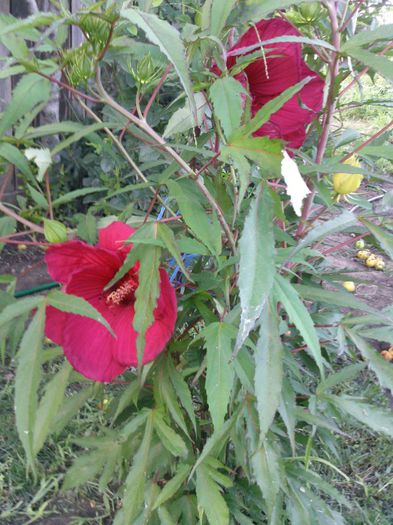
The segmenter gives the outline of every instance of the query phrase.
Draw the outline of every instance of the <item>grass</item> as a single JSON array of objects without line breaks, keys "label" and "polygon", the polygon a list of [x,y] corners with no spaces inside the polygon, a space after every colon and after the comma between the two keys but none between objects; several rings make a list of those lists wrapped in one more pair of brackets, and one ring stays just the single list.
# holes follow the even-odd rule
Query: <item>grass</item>
[{"label": "grass", "polygon": [[[16,431],[13,404],[13,389],[14,371],[12,367],[2,367],[0,373],[0,523],[6,525],[27,525],[31,523],[65,525],[71,524],[78,525],[86,524],[103,525],[109,522],[105,519],[112,513],[112,494],[108,493],[101,494],[93,482],[76,492],[61,493],[60,488],[65,473],[75,457],[75,447],[72,442],[73,437],[93,432],[102,421],[102,414],[94,402],[86,405],[84,409],[60,435],[50,438],[39,454],[39,482],[35,484],[30,476],[26,475],[24,452]],[[47,516],[58,516],[57,522],[46,521]]]}]

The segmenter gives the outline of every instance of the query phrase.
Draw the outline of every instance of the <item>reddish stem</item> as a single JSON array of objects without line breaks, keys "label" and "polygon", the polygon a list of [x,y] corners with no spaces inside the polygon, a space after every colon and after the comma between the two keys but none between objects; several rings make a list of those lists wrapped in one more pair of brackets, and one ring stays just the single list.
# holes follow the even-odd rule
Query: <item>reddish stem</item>
[{"label": "reddish stem", "polygon": [[13,172],[13,166],[14,165],[10,164],[7,169],[5,176],[4,174],[4,179],[1,186],[0,191],[0,199],[1,201],[3,197],[11,178],[12,178]]},{"label": "reddish stem", "polygon": [[2,242],[8,244],[18,244],[18,245],[22,244],[38,246],[49,246],[50,244],[51,243],[35,241],[15,240],[8,239],[7,237],[0,237],[0,242]]},{"label": "reddish stem", "polygon": [[345,30],[349,24],[349,23],[360,7],[364,2],[364,0],[359,0],[355,6],[352,11],[349,15],[346,21],[340,26],[340,30],[341,32]]},{"label": "reddish stem", "polygon": [[[339,59],[338,52],[333,52],[331,56],[331,60],[329,64],[330,78],[330,83],[326,106],[327,110],[324,116],[322,126],[322,132],[317,145],[316,163],[321,164],[324,156],[328,139],[331,124],[335,110],[335,80],[338,74],[339,64]],[[326,6],[328,10],[331,23],[332,33],[332,43],[335,49],[339,52],[340,46],[340,35],[338,25],[337,13],[335,4],[328,3]],[[307,221],[310,214],[316,191],[314,187],[311,192],[307,197],[303,207],[302,216],[295,237],[299,238],[303,235],[306,228]]]},{"label": "reddish stem", "polygon": [[158,93],[166,79],[166,78],[170,71],[172,67],[172,64],[168,64],[156,87],[155,88],[144,110],[143,115],[144,119],[146,119],[151,106],[153,103]]},{"label": "reddish stem", "polygon": [[94,97],[92,97],[84,93],[77,90],[71,86],[61,81],[56,79],[55,77],[51,76],[39,71],[35,71],[35,73],[45,78],[51,82],[65,89],[76,96],[77,96],[94,103],[98,103],[102,102],[98,99]]},{"label": "reddish stem", "polygon": [[46,171],[44,176],[45,180],[46,196],[47,196],[49,215],[50,219],[53,220],[54,218],[52,202],[50,186],[50,183],[48,171]]},{"label": "reddish stem", "polygon": [[393,124],[393,120],[392,120],[385,126],[380,130],[356,148],[351,152],[345,155],[340,161],[341,162],[345,162],[343,161],[347,160],[359,151],[368,145],[388,130]]},{"label": "reddish stem", "polygon": [[197,177],[203,173],[218,157],[220,154],[221,153],[217,153],[217,154],[210,158],[208,162],[196,173],[196,177]]},{"label": "reddish stem", "polygon": [[38,233],[44,233],[44,229],[40,226],[37,225],[26,219],[25,219],[13,211],[8,208],[2,203],[0,201],[0,211],[6,215],[13,218],[19,222],[27,226],[32,230]]},{"label": "reddish stem", "polygon": [[[343,88],[341,92],[338,94],[338,98],[342,97],[342,95],[346,93],[348,90],[352,88],[354,84],[358,82],[360,78],[366,74],[369,70],[369,67],[365,67],[362,71],[359,72],[347,86]],[[378,54],[379,56],[383,56],[387,51],[393,47],[393,42],[391,42],[379,53]]]}]

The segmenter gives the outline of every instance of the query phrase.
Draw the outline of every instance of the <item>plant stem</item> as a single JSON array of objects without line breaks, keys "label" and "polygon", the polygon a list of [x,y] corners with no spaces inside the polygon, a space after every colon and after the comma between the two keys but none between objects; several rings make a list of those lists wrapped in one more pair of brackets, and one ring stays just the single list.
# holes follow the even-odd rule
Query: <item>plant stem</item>
[{"label": "plant stem", "polygon": [[22,217],[15,212],[6,207],[3,203],[0,202],[0,211],[6,215],[13,218],[17,221],[27,226],[32,230],[38,233],[44,234],[44,229],[41,227]]},{"label": "plant stem", "polygon": [[131,122],[141,129],[155,141],[168,155],[172,157],[177,163],[195,182],[199,189],[207,199],[209,203],[216,212],[221,226],[225,233],[233,253],[236,253],[236,245],[231,231],[226,221],[223,213],[220,207],[202,181],[188,164],[172,147],[168,145],[162,137],[152,129],[146,121],[139,118],[132,114],[111,98],[104,88],[101,81],[99,68],[97,68],[97,85],[99,92],[102,97],[104,102],[124,116]]},{"label": "plant stem", "polygon": [[340,158],[340,162],[343,162],[348,159],[362,149],[368,145],[388,130],[393,124],[393,120],[392,119],[389,123],[380,130],[374,134],[368,139],[349,153],[345,155],[341,160]]},{"label": "plant stem", "polygon": [[[156,196],[156,191],[154,187],[150,185],[148,180],[135,162],[128,153],[124,146],[112,132],[112,131],[105,127],[104,130],[111,139],[130,165],[134,170],[142,181],[147,184],[151,192]],[[78,100],[81,105],[90,116],[97,122],[104,122],[79,98]],[[168,210],[168,212],[174,216],[177,214],[167,206],[160,196],[157,196],[157,200]]]},{"label": "plant stem", "polygon": [[169,73],[171,68],[172,68],[172,64],[168,64],[164,72],[154,90],[144,110],[143,115],[144,119],[146,120],[149,110],[155,99],[158,94],[158,93],[166,79],[166,78]]},{"label": "plant stem", "polygon": [[50,184],[49,175],[47,170],[44,175],[45,183],[46,194],[48,205],[49,216],[52,221],[54,218],[52,202]]},{"label": "plant stem", "polygon": [[59,80],[58,80],[54,77],[46,74],[39,71],[35,71],[35,73],[45,78],[51,82],[56,84],[60,87],[64,88],[65,89],[74,95],[94,103],[98,103],[101,101],[100,100],[94,97],[92,97],[84,93],[77,90],[71,86]]},{"label": "plant stem", "polygon": [[[327,145],[330,128],[335,110],[336,103],[335,98],[335,81],[338,74],[339,64],[340,35],[338,25],[337,13],[336,8],[333,2],[327,2],[326,6],[328,10],[331,24],[332,34],[332,44],[337,51],[331,53],[331,59],[329,63],[330,81],[329,89],[326,106],[326,112],[323,119],[322,128],[322,132],[318,141],[316,157],[316,163],[320,164],[323,159]],[[303,235],[306,228],[306,223],[310,214],[315,194],[315,187],[307,197],[303,207],[302,216],[295,236],[299,238]]]}]

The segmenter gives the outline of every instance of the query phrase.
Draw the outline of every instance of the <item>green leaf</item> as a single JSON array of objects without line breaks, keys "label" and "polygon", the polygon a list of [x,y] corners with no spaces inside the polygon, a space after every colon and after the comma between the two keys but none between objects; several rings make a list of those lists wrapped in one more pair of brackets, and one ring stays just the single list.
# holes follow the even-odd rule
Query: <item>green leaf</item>
[{"label": "green leaf", "polygon": [[33,177],[29,164],[23,154],[14,146],[5,142],[0,144],[0,156],[10,163],[14,165],[22,174],[29,178]]},{"label": "green leaf", "polygon": [[11,322],[15,318],[21,316],[29,312],[35,308],[39,307],[45,302],[45,298],[42,296],[34,296],[21,299],[16,302],[6,306],[0,314],[0,328],[6,325]]},{"label": "green leaf", "polygon": [[281,172],[282,150],[281,142],[277,140],[272,140],[266,137],[245,137],[237,133],[229,138],[227,145],[222,148],[221,152],[221,156],[224,160],[233,153],[243,155],[260,166],[264,177],[279,177]]},{"label": "green leaf", "polygon": [[256,11],[254,15],[256,20],[263,18],[267,15],[274,12],[274,11],[288,8],[293,5],[297,5],[305,3],[313,3],[313,0],[264,0],[261,2],[258,0],[249,0],[248,4],[251,4],[252,8]]},{"label": "green leaf", "polygon": [[372,234],[377,240],[383,249],[389,257],[393,260],[393,235],[384,230],[380,227],[365,219],[361,218],[359,220],[363,223]]},{"label": "green leaf", "polygon": [[[4,217],[0,217],[0,237],[7,236],[7,235],[15,233],[17,225],[16,221],[13,217],[3,216]],[[0,252],[6,243],[0,242]]]},{"label": "green leaf", "polygon": [[89,135],[95,132],[104,128],[114,128],[119,127],[119,123],[107,122],[101,122],[99,123],[95,123],[87,126],[83,126],[81,129],[57,144],[51,151],[52,158],[56,156],[59,152],[68,147],[72,144]]},{"label": "green leaf", "polygon": [[346,366],[335,373],[330,375],[323,381],[318,385],[316,393],[320,395],[327,390],[328,390],[343,382],[349,381],[355,377],[365,368],[366,364],[364,363],[357,363],[352,365]]},{"label": "green leaf", "polygon": [[93,384],[91,386],[83,389],[78,392],[74,393],[70,398],[66,398],[64,402],[58,411],[53,420],[51,427],[51,431],[55,433],[60,433],[74,416],[78,413],[81,408],[85,405],[87,401],[93,394]]},{"label": "green leaf", "polygon": [[174,258],[181,269],[183,273],[187,278],[187,279],[192,281],[191,277],[185,265],[179,249],[173,232],[166,224],[162,223],[157,223],[157,235],[158,239],[162,241],[164,245]]},{"label": "green leaf", "polygon": [[[34,201],[37,205],[45,210],[49,209],[48,208],[48,202],[44,195],[43,194],[28,183],[26,185],[31,196]],[[44,221],[46,220],[45,218]]]},{"label": "green leaf", "polygon": [[260,325],[259,339],[256,346],[255,359],[255,368],[254,387],[257,400],[257,406],[259,418],[260,434],[260,439],[263,441],[274,419],[275,414],[280,404],[283,375],[283,350],[279,333],[278,317],[275,309],[275,305],[267,303],[263,310]]},{"label": "green leaf", "polygon": [[41,103],[49,101],[51,87],[49,81],[35,74],[29,74],[23,76],[14,89],[12,94],[12,98],[1,116],[0,123],[0,135],[2,135],[13,126],[17,123],[20,118],[24,116],[36,106]]},{"label": "green leaf", "polygon": [[133,321],[133,328],[138,332],[137,345],[138,363],[141,364],[145,348],[145,338],[147,330],[154,322],[154,312],[160,292],[160,273],[159,273],[161,249],[156,246],[147,246],[141,250],[140,265],[138,272],[138,286],[135,293],[135,313]]},{"label": "green leaf", "polygon": [[233,327],[224,323],[213,323],[203,330],[203,335],[207,352],[206,356],[207,360],[206,377],[206,390],[209,407],[215,431],[219,430],[223,425],[233,385],[234,375],[234,366],[230,361],[232,349]]},{"label": "green leaf", "polygon": [[203,13],[202,17],[203,23],[202,29],[206,29],[212,35],[218,37],[220,36],[228,18],[235,6],[237,0],[227,0],[224,2],[221,0],[206,0],[206,1],[203,7]]},{"label": "green leaf", "polygon": [[393,39],[393,24],[389,24],[385,25],[382,25],[373,30],[363,30],[352,37],[345,42],[341,47],[341,52],[351,54],[353,48],[358,48],[363,45],[367,44],[383,39]]},{"label": "green leaf", "polygon": [[171,196],[176,199],[181,213],[184,220],[198,239],[205,244],[212,254],[217,255],[221,252],[221,229],[215,211],[208,215],[202,203],[202,198],[193,181],[186,179],[175,181],[169,181],[167,183]]},{"label": "green leaf", "polygon": [[173,113],[169,119],[163,134],[164,139],[170,137],[178,133],[183,133],[196,126],[201,126],[203,122],[203,117],[208,107],[208,103],[206,97],[202,92],[199,92],[194,95],[196,108],[196,117],[194,116],[190,102],[187,99],[185,106],[180,108]]},{"label": "green leaf", "polygon": [[349,397],[340,396],[329,396],[329,400],[332,401],[337,408],[347,413],[374,431],[383,433],[391,437],[393,434],[393,414],[391,410],[376,408],[375,406],[364,403]]},{"label": "green leaf", "polygon": [[296,397],[295,392],[290,382],[287,378],[284,378],[282,386],[282,398],[278,410],[281,417],[286,427],[290,442],[293,455],[295,454],[296,443],[295,440],[295,431],[296,419],[295,415],[296,403]]},{"label": "green leaf", "polygon": [[48,383],[45,388],[45,393],[40,402],[37,411],[35,421],[33,439],[33,448],[35,456],[41,449],[47,436],[52,430],[51,426],[56,416],[64,398],[65,390],[67,386],[70,373],[72,369],[71,365],[66,360],[60,369]]},{"label": "green leaf", "polygon": [[393,161],[393,151],[391,145],[386,145],[384,146],[368,146],[364,148],[362,148],[362,153],[363,155],[367,155],[374,156],[380,158],[384,158]]},{"label": "green leaf", "polygon": [[186,479],[191,469],[191,465],[182,464],[177,467],[175,476],[165,484],[163,488],[155,501],[153,506],[153,510],[157,508],[163,504],[175,495],[182,485]]},{"label": "green leaf", "polygon": [[191,472],[190,477],[192,477],[197,468],[201,465],[210,454],[215,454],[219,455],[220,451],[224,448],[226,443],[230,436],[230,432],[232,428],[236,422],[241,412],[243,407],[239,406],[234,412],[230,418],[226,420],[222,426],[216,431],[206,440],[205,445],[201,453],[193,467]]},{"label": "green leaf", "polygon": [[188,450],[186,445],[180,435],[165,423],[163,416],[158,412],[154,412],[154,429],[156,432],[163,445],[171,454],[175,456],[179,456],[183,457],[187,455]]},{"label": "green leaf", "polygon": [[41,372],[41,354],[45,320],[45,309],[44,304],[41,304],[22,339],[18,356],[18,363],[15,381],[15,404],[16,424],[19,436],[24,448],[26,454],[28,466],[34,470],[34,462],[35,456],[33,444],[33,434],[37,408],[37,392],[40,380]]},{"label": "green leaf", "polygon": [[344,231],[348,227],[355,225],[358,221],[357,217],[353,214],[346,210],[342,214],[334,218],[312,228],[312,230],[302,239],[288,256],[288,261],[303,248],[310,245],[315,242],[335,233]]},{"label": "green leaf", "polygon": [[195,433],[196,431],[196,423],[191,393],[189,388],[181,373],[176,369],[171,358],[168,358],[166,361],[168,371],[168,375],[176,392],[177,396],[187,413],[193,425]]},{"label": "green leaf", "polygon": [[219,485],[211,478],[208,468],[203,464],[198,467],[196,474],[196,490],[199,512],[203,511],[206,515],[210,525],[229,525],[229,510],[225,501],[225,500],[221,494]]},{"label": "green leaf", "polygon": [[355,309],[371,313],[377,315],[379,320],[384,319],[392,324],[393,320],[382,312],[377,310],[365,303],[352,296],[350,293],[338,290],[334,291],[324,289],[322,286],[316,287],[317,286],[312,286],[296,284],[294,287],[304,299]]},{"label": "green leaf", "polygon": [[98,192],[102,192],[107,190],[107,188],[103,186],[99,187],[89,188],[84,188],[72,191],[65,194],[59,197],[52,202],[52,206],[55,207],[72,201],[80,197],[90,194]]},{"label": "green leaf", "polygon": [[300,298],[298,293],[289,281],[277,273],[276,277],[274,290],[278,301],[281,302],[289,317],[296,326],[308,347],[318,366],[323,377],[324,373],[322,356],[318,336],[314,327],[313,321],[307,309]]},{"label": "green leaf", "polygon": [[270,100],[262,106],[262,107],[256,114],[251,121],[238,132],[243,135],[249,135],[257,130],[270,119],[271,115],[278,111],[281,107],[301,90],[312,78],[311,76],[306,78],[282,92],[280,95]]},{"label": "green leaf", "polygon": [[81,297],[65,293],[58,290],[52,290],[47,296],[47,300],[48,304],[59,310],[70,313],[87,317],[95,320],[107,328],[107,329],[115,338],[115,335],[111,327],[104,317],[89,303]]},{"label": "green leaf", "polygon": [[249,408],[247,416],[247,444],[249,448],[249,454],[253,476],[260,489],[268,510],[269,517],[271,517],[280,487],[280,475],[278,459],[277,455],[270,443],[266,438],[263,443],[259,445],[259,435],[254,417],[251,409]]},{"label": "green leaf", "polygon": [[65,133],[72,133],[80,130],[85,128],[85,125],[78,122],[68,121],[62,121],[64,122],[59,122],[48,124],[33,128],[29,128],[23,136],[23,140],[30,140],[56,134]]},{"label": "green leaf", "polygon": [[384,77],[390,80],[393,80],[393,63],[390,59],[383,56],[380,56],[361,48],[351,48],[350,53],[351,57],[355,58],[370,68],[379,73]]},{"label": "green leaf", "polygon": [[363,358],[367,360],[370,367],[376,375],[382,387],[390,389],[393,394],[393,368],[390,362],[388,362],[372,347],[361,337],[354,331],[346,328],[346,331],[352,341],[359,350]]},{"label": "green leaf", "polygon": [[92,214],[88,213],[86,214],[79,214],[74,217],[78,220],[77,227],[77,231],[78,237],[84,240],[90,244],[96,244],[98,236],[98,231],[96,219]]},{"label": "green leaf", "polygon": [[27,159],[33,161],[36,165],[38,169],[37,180],[41,183],[46,172],[52,163],[52,158],[50,152],[48,148],[27,148],[24,152]]},{"label": "green leaf", "polygon": [[170,367],[166,366],[164,367],[159,367],[158,374],[157,383],[160,393],[161,397],[164,402],[164,406],[168,409],[173,419],[176,423],[183,431],[189,438],[187,426],[180,407],[177,401],[176,394],[173,386],[172,385],[171,371]]},{"label": "green leaf", "polygon": [[236,345],[236,350],[240,348],[260,316],[267,301],[273,285],[275,271],[275,267],[273,263],[275,252],[273,228],[273,217],[272,204],[267,190],[260,189],[257,194],[246,219],[239,244],[240,259],[238,283],[241,307],[241,320]]},{"label": "green leaf", "polygon": [[150,452],[153,430],[153,415],[151,412],[148,417],[142,442],[134,458],[133,464],[125,482],[125,488],[122,500],[122,519],[121,523],[125,525],[131,524],[143,505],[145,493],[145,489],[146,475]]},{"label": "green leaf", "polygon": [[159,47],[173,65],[178,74],[190,102],[193,113],[196,115],[196,108],[191,81],[189,74],[189,68],[186,59],[185,49],[179,33],[176,28],[164,20],[155,15],[129,8],[123,9],[120,12],[121,16],[129,20],[131,23],[136,25],[144,31],[148,40]]},{"label": "green leaf", "polygon": [[242,111],[242,98],[241,96],[244,90],[240,82],[236,81],[233,77],[223,77],[218,79],[210,86],[210,97],[212,101],[215,114],[220,121],[224,131],[225,136],[228,137],[236,131],[240,126]]},{"label": "green leaf", "polygon": [[78,457],[74,460],[73,464],[67,471],[63,481],[62,490],[65,491],[78,487],[94,479],[102,469],[107,458],[108,453],[107,450],[99,449],[95,451]]}]

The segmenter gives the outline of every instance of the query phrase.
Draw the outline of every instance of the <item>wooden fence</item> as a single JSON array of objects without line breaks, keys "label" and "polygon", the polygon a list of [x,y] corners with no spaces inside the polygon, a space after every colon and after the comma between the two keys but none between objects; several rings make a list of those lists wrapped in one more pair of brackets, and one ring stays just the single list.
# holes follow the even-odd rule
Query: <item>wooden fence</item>
[{"label": "wooden fence", "polygon": [[[53,4],[48,0],[0,0],[0,15],[5,14],[10,14],[18,18],[25,18],[30,15],[40,11],[49,11],[54,10]],[[17,189],[17,182],[15,174],[13,171],[13,166],[9,166],[4,173],[0,173],[0,188],[4,179],[9,179],[5,192],[1,200],[10,202],[14,201]],[[4,111],[11,98],[12,90],[19,79],[18,75],[4,79],[0,79],[0,113]],[[68,104],[62,93],[57,90],[52,93],[56,99],[52,103],[55,113],[54,119],[59,118],[66,118],[68,110]],[[83,39],[81,31],[76,26],[70,26],[68,38],[66,44],[66,48],[78,47],[81,43]],[[82,6],[82,0],[68,0],[68,5],[71,12],[77,12]],[[0,57],[7,56],[8,52],[6,48],[0,44]],[[39,125],[45,119],[45,115],[41,114],[36,119],[34,124]],[[0,71],[3,66],[4,61],[0,61]]]}]

